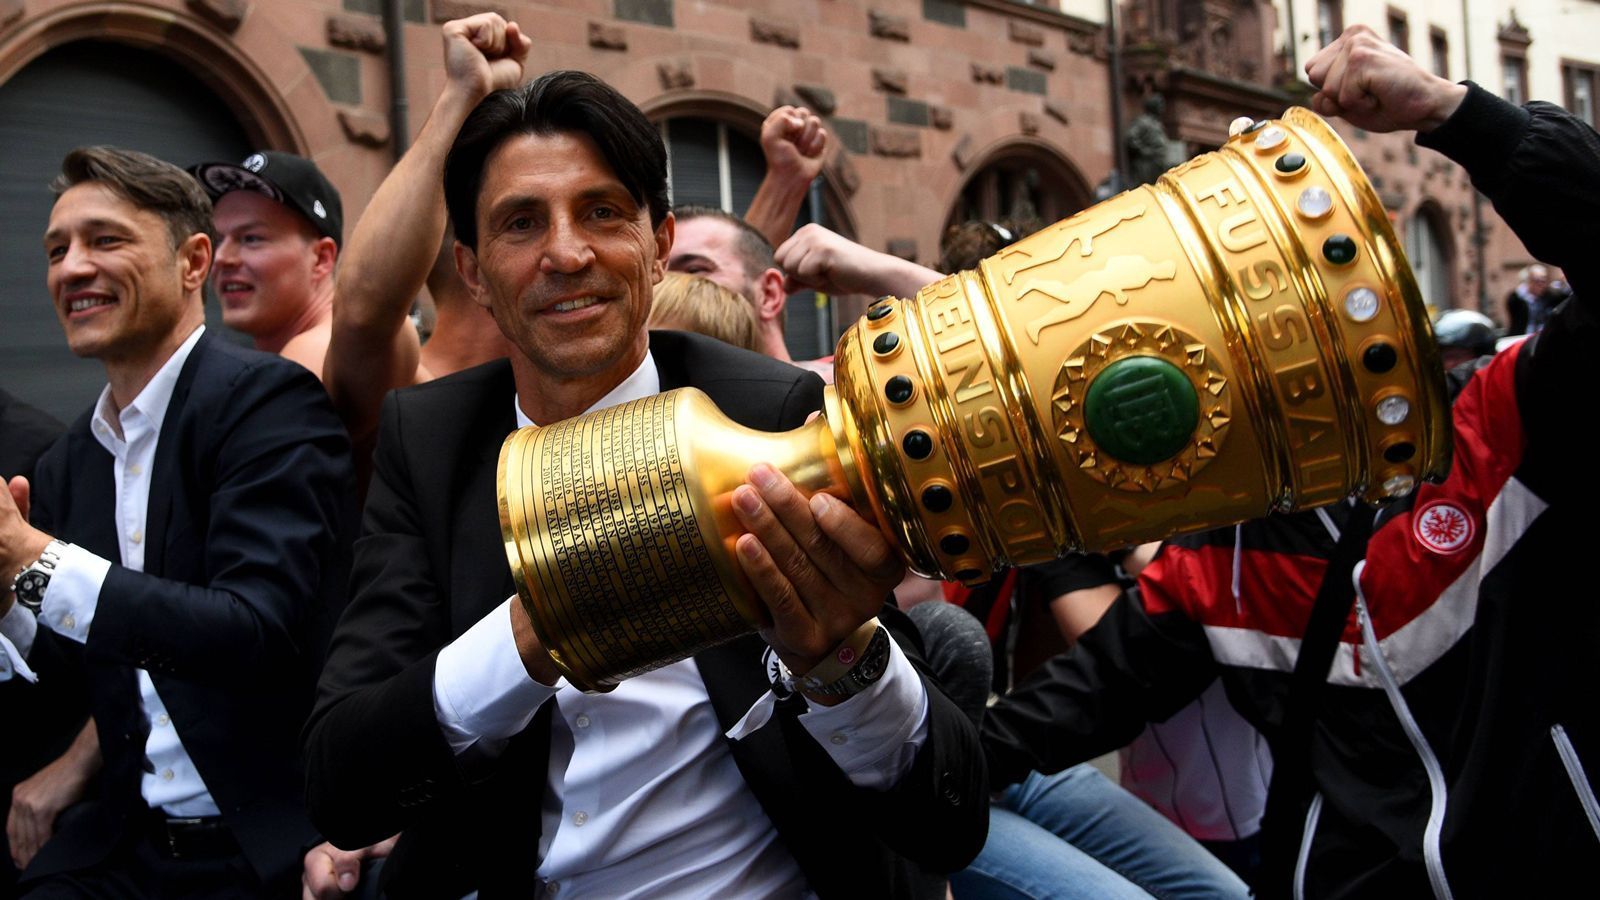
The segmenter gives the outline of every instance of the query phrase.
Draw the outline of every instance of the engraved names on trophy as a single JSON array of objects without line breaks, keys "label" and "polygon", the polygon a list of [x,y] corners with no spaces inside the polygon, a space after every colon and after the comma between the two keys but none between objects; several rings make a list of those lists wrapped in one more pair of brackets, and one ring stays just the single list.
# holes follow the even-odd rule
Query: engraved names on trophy
[{"label": "engraved names on trophy", "polygon": [[[549,444],[540,474],[550,506],[542,515],[558,583],[565,585],[575,621],[616,624],[582,632],[583,645],[597,660],[650,662],[692,647],[690,654],[712,642],[738,620],[696,523],[692,496],[686,480],[670,395],[659,395],[542,430]],[[638,528],[640,521],[651,522],[651,529]],[[616,678],[638,674],[630,668]]]}]

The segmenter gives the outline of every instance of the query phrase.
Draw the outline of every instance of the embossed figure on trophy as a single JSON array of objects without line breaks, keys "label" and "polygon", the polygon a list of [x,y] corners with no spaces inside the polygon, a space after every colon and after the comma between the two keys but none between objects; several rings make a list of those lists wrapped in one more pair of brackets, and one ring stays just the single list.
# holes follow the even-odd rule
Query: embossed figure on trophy
[{"label": "embossed figure on trophy", "polygon": [[1086,313],[1102,295],[1110,294],[1121,306],[1128,302],[1128,293],[1143,288],[1153,280],[1172,280],[1176,273],[1176,263],[1171,260],[1154,262],[1142,256],[1116,256],[1109,259],[1104,267],[1096,271],[1086,273],[1068,283],[1056,281],[1037,281],[1017,298],[1019,302],[1037,291],[1059,302],[1061,306],[1033,320],[1027,327],[1028,336],[1037,346],[1043,328],[1073,320]]},{"label": "embossed figure on trophy", "polygon": [[1023,272],[1058,261],[1066,255],[1076,243],[1081,258],[1087,258],[1092,255],[1094,239],[1108,233],[1123,222],[1138,218],[1144,214],[1146,208],[1143,204],[1131,206],[1096,220],[1091,218],[1087,226],[1079,226],[1079,216],[1057,226],[1057,230],[1074,232],[1052,257],[1036,259],[1026,251],[1018,248],[1012,248],[1002,251],[998,256],[997,262],[1003,267],[1002,272],[1006,286],[1013,284],[1015,277]]}]

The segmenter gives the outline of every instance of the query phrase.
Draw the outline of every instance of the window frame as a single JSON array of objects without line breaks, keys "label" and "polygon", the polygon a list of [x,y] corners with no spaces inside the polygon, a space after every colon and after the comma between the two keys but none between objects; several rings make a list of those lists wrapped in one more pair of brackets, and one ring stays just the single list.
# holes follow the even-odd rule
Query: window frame
[{"label": "window frame", "polygon": [[[1344,13],[1342,0],[1317,0],[1316,8],[1317,18],[1317,31],[1319,42],[1319,47],[1325,47],[1340,35],[1344,29]],[[1323,13],[1325,9],[1329,13],[1328,32],[1324,35],[1323,26]]]},{"label": "window frame", "polygon": [[1430,51],[1433,57],[1431,61],[1434,74],[1446,79],[1450,79],[1449,70],[1449,41],[1448,34],[1442,26],[1430,25],[1429,32],[1429,41]]},{"label": "window frame", "polygon": [[[1563,58],[1560,62],[1562,77],[1563,104],[1566,109],[1594,128],[1600,121],[1600,63]],[[1580,103],[1575,90],[1578,80],[1577,75],[1587,76],[1588,86],[1587,109],[1579,109]]]},{"label": "window frame", "polygon": [[1386,16],[1388,32],[1387,36],[1390,42],[1409,55],[1411,55],[1409,19],[1407,13],[1403,10],[1393,6],[1388,6]]},{"label": "window frame", "polygon": [[[1519,105],[1529,101],[1528,75],[1528,49],[1532,42],[1526,28],[1518,21],[1513,13],[1507,24],[1500,28],[1497,36],[1500,50],[1500,91],[1504,98]],[[1509,76],[1514,67],[1516,72],[1515,97],[1509,95],[1506,88],[1510,85]]]}]

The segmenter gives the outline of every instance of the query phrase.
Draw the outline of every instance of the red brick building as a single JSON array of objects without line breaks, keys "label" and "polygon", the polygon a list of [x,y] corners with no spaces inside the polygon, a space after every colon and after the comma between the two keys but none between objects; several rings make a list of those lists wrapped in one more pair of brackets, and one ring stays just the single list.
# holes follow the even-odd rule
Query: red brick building
[{"label": "red brick building", "polygon": [[[827,168],[816,212],[832,227],[869,245],[932,264],[947,222],[1030,213],[1048,222],[1091,203],[1095,188],[1116,166],[1114,130],[1132,120],[1148,93],[1166,98],[1166,129],[1193,153],[1216,146],[1234,115],[1274,116],[1305,91],[1288,73],[1277,6],[1265,0],[1122,0],[1119,117],[1113,115],[1112,56],[1099,0],[1049,0],[579,0],[483,3],[445,0],[0,0],[0,195],[7,213],[0,225],[0,384],[66,417],[87,406],[102,379],[97,368],[68,357],[46,301],[38,240],[51,200],[44,188],[64,151],[80,143],[113,143],[145,149],[184,165],[206,158],[238,159],[259,146],[291,150],[314,158],[343,193],[347,222],[353,223],[395,157],[396,99],[403,101],[405,138],[416,131],[443,83],[437,22],[489,8],[516,18],[533,37],[532,71],[579,67],[602,75],[660,122],[672,152],[674,198],[742,210],[761,174],[758,125],[775,103],[805,103],[827,117],[840,149]],[[1402,140],[1351,134],[1352,145],[1375,177],[1402,230],[1413,217],[1434,217],[1446,248],[1443,304],[1476,302],[1469,261],[1470,193],[1458,171]],[[828,329],[803,304],[791,319],[791,337],[802,351]],[[1514,258],[1522,251],[1496,235],[1491,250]],[[1503,266],[1494,265],[1494,293],[1508,289]],[[839,323],[854,317],[848,306],[835,312]]]}]

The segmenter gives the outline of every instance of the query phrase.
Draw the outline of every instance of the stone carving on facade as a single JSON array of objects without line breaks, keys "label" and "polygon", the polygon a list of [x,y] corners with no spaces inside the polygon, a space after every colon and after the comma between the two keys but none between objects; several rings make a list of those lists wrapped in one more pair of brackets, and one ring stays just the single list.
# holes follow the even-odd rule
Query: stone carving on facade
[{"label": "stone carving on facade", "polygon": [[1125,7],[1125,47],[1160,50],[1169,64],[1231,80],[1262,84],[1271,83],[1276,55],[1270,41],[1277,14],[1268,0],[1129,0]]},{"label": "stone carving on facade", "polygon": [[597,49],[623,51],[628,50],[628,45],[626,33],[620,26],[590,21],[588,25],[588,43],[590,47]]},{"label": "stone carving on facade", "polygon": [[907,17],[874,9],[869,11],[869,33],[876,38],[906,42],[910,42],[910,25]]},{"label": "stone carving on facade", "polygon": [[695,80],[692,64],[687,60],[662,61],[657,67],[658,76],[663,89],[668,90],[693,88]]},{"label": "stone carving on facade", "polygon": [[249,0],[187,0],[186,5],[194,14],[218,28],[229,33],[236,31],[249,9],[250,4]]}]

